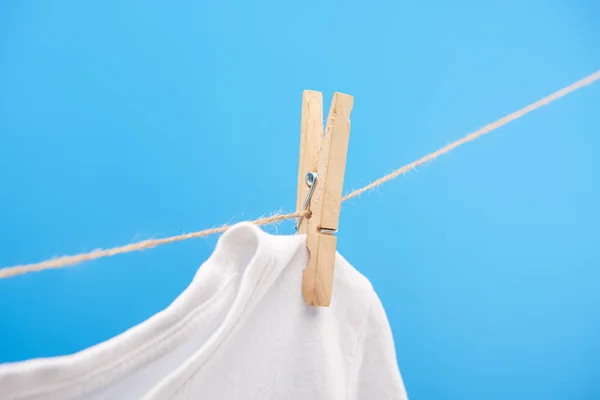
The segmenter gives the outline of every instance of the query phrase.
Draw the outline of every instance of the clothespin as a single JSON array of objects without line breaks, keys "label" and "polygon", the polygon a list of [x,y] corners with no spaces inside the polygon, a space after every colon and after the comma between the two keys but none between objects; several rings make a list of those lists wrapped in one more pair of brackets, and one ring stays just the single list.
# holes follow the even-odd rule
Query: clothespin
[{"label": "clothespin", "polygon": [[300,153],[298,174],[297,211],[308,210],[308,215],[298,218],[296,228],[298,233],[307,233],[306,245],[309,252],[309,262],[303,274],[302,285],[302,293],[308,305],[329,307],[331,299],[336,248],[336,233],[338,229],[343,185],[350,129],[350,116],[353,105],[353,96],[340,93],[334,93],[325,129],[323,136],[323,104],[321,92],[303,91],[302,106]]}]

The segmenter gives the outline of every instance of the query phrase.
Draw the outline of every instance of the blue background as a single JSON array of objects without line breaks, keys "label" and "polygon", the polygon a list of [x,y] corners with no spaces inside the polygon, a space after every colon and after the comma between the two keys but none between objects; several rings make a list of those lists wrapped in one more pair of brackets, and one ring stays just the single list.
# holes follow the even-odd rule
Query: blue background
[{"label": "blue background", "polygon": [[[303,89],[323,90],[326,110],[334,90],[356,96],[345,186],[346,193],[600,68],[600,2],[590,0],[415,2],[317,1],[287,2],[273,1],[5,1],[0,1],[0,267],[192,231],[256,217],[275,210],[292,211],[295,204],[301,94]],[[384,304],[394,332],[399,364],[412,399],[600,399],[600,157],[600,84],[590,86],[344,205],[337,249],[372,281]],[[0,362],[72,353],[112,337],[164,308],[187,286],[198,266],[213,250],[217,236],[87,263],[70,269],[38,273],[0,281]],[[266,230],[288,234],[294,230],[290,221]]]}]

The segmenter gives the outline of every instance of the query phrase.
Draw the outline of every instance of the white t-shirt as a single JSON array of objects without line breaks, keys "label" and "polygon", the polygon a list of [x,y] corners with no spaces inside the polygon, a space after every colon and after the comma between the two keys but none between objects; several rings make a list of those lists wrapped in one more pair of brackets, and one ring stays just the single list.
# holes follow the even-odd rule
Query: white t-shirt
[{"label": "white t-shirt", "polygon": [[0,400],[104,399],[117,400],[141,399],[164,400],[204,399],[209,400],[270,400],[398,400],[407,398],[398,367],[391,330],[381,303],[368,280],[337,254],[332,301],[330,308],[307,307],[301,293],[302,272],[308,261],[304,235],[288,236],[271,235],[248,223],[239,223],[222,235],[211,257],[201,266],[189,287],[167,309],[112,339],[72,355],[0,365]]}]

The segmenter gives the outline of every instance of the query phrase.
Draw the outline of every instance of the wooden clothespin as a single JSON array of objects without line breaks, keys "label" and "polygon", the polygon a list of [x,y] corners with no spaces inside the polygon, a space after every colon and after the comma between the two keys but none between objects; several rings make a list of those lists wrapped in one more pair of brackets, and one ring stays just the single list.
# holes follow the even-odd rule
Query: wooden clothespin
[{"label": "wooden clothespin", "polygon": [[353,105],[353,96],[340,93],[334,93],[325,129],[325,135],[323,135],[323,109],[322,92],[303,91],[301,126],[300,156],[298,174],[297,211],[308,210],[308,216],[298,219],[296,228],[299,233],[307,233],[306,245],[310,253],[308,265],[303,274],[302,293],[308,305],[329,307],[331,300],[335,257],[336,253],[336,234],[338,227],[350,129],[350,116]]}]

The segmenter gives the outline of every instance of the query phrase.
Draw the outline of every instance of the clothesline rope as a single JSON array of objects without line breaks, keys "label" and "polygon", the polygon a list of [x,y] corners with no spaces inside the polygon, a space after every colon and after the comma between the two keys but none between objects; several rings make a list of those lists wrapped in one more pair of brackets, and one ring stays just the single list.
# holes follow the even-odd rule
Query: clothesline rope
[{"label": "clothesline rope", "polygon": [[[462,145],[472,141],[537,109],[588,85],[600,79],[600,69],[590,75],[559,90],[478,130],[467,135],[462,138],[447,145],[440,149],[402,167],[376,180],[371,183],[344,196],[341,201],[348,200],[385,183],[418,167]],[[99,249],[86,253],[68,256],[64,256],[36,263],[13,266],[0,269],[0,279],[11,277],[37,271],[60,268],[74,265],[83,262],[130,252],[152,248],[161,245],[196,238],[208,236],[226,231],[232,225],[224,224],[222,226],[160,239],[150,239],[110,249]],[[295,212],[287,214],[277,214],[257,219],[251,222],[257,225],[266,225],[276,223],[285,220],[299,217],[302,213]]]}]

